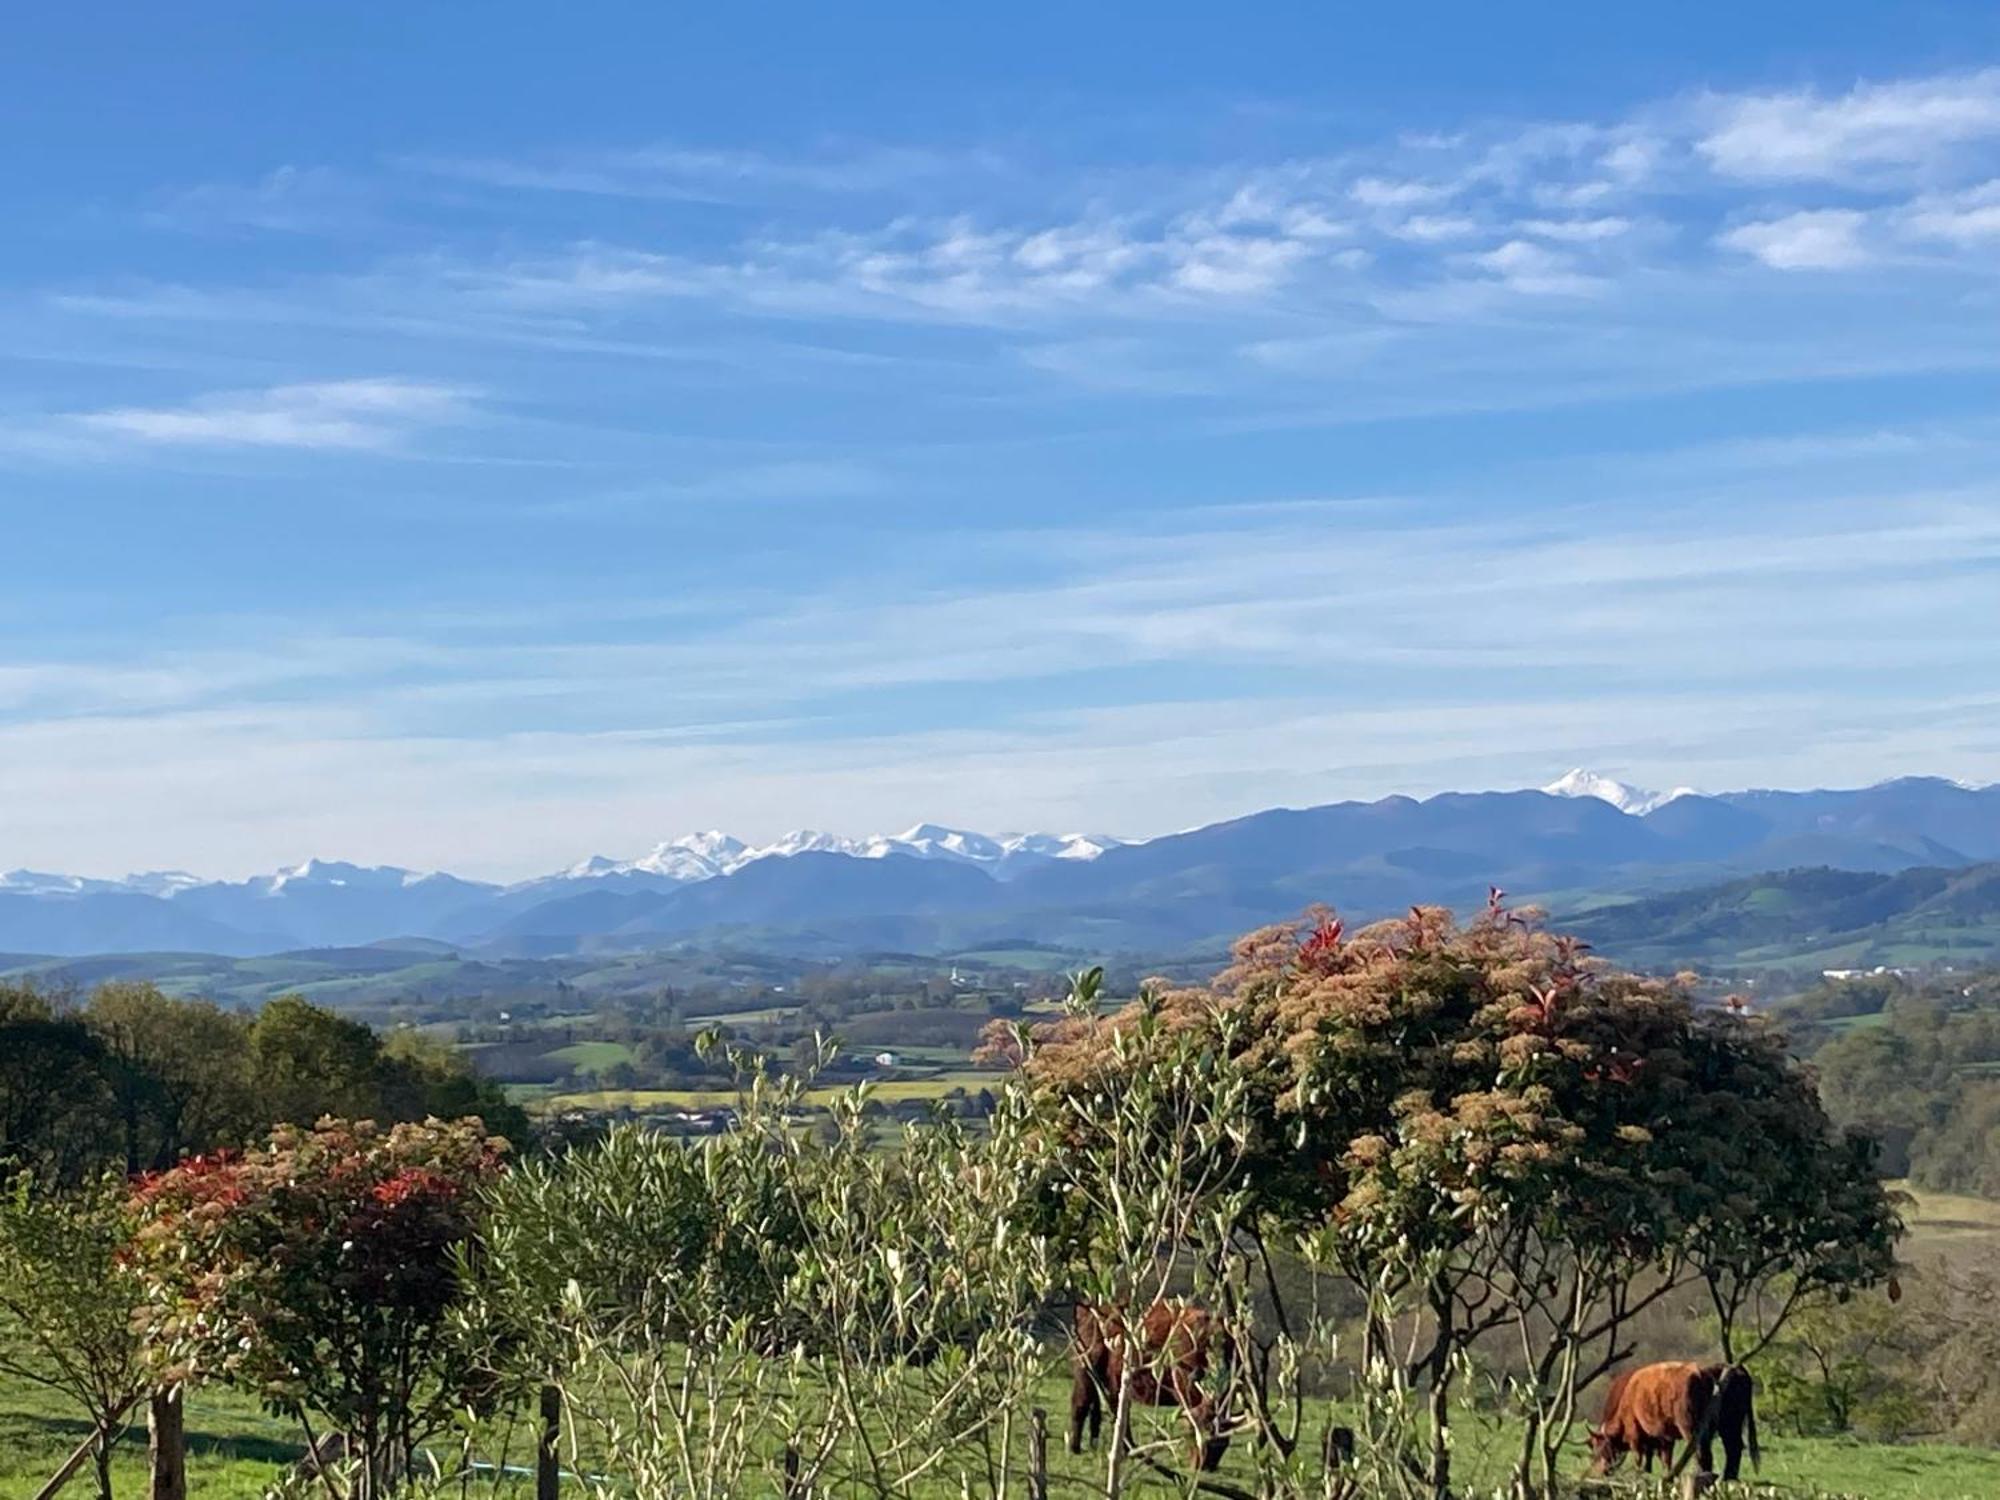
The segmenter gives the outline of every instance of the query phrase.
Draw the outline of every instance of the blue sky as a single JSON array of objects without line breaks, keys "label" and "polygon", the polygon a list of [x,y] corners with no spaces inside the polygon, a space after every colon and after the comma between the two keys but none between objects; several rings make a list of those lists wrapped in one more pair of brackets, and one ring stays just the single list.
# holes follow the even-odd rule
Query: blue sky
[{"label": "blue sky", "polygon": [[104,873],[167,865],[232,875],[317,854],[514,876],[711,825],[759,838],[799,824],[857,833],[916,821],[1152,834],[1278,803],[1546,781],[1578,761],[1646,784],[1845,784],[1911,771],[2000,779],[2000,10],[1974,5],[1612,6],[1203,7],[130,5],[23,12],[0,59],[0,486],[10,561],[0,599],[0,864]]}]

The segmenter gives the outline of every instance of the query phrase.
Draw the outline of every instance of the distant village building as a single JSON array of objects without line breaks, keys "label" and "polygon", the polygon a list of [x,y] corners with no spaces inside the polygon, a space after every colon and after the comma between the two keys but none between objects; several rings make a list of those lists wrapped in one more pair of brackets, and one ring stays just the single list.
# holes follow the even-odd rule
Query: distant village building
[{"label": "distant village building", "polygon": [[727,1107],[710,1110],[688,1110],[671,1112],[665,1119],[675,1127],[677,1134],[720,1134],[732,1128],[735,1123],[735,1112]]}]

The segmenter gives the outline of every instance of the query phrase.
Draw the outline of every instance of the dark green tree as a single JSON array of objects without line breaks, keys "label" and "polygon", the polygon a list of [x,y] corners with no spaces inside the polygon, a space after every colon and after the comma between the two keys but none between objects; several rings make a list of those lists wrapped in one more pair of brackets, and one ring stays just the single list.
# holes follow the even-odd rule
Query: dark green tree
[{"label": "dark green tree", "polygon": [[0,983],[0,1161],[31,1171],[44,1183],[76,1183],[100,1166],[110,1102],[105,1082],[102,1045],[69,1006],[29,985]]},{"label": "dark green tree", "polygon": [[99,987],[82,1012],[82,1019],[102,1046],[102,1070],[122,1148],[123,1166],[128,1173],[163,1169],[186,1155],[242,1142],[263,1127],[248,1062],[249,1020],[206,1001],[169,998],[153,985],[116,983]]}]

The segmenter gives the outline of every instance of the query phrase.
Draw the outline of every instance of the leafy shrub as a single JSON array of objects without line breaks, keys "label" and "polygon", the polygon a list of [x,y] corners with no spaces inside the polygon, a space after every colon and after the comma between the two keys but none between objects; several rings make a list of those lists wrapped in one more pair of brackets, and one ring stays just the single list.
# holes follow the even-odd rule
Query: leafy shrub
[{"label": "leafy shrub", "polygon": [[478,1120],[378,1126],[328,1120],[309,1130],[281,1126],[251,1152],[198,1158],[140,1180],[134,1187],[136,1265],[144,1281],[146,1331],[183,1379],[220,1378],[250,1391],[300,1423],[309,1446],[317,1444],[319,1422],[343,1436],[361,1471],[351,1494],[365,1500],[413,1464],[418,1446],[463,1408],[488,1402],[496,1392],[488,1350],[450,1317],[461,1296],[456,1257],[476,1233],[485,1202],[478,1190],[498,1173],[505,1143],[486,1136]]}]

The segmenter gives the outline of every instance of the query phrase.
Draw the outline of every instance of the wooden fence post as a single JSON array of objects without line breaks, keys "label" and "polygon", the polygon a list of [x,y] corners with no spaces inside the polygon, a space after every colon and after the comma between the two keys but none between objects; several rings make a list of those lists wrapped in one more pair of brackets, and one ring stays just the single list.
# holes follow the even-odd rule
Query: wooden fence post
[{"label": "wooden fence post", "polygon": [[538,1439],[536,1474],[536,1500],[558,1500],[560,1483],[560,1452],[562,1397],[560,1387],[545,1384],[540,1390],[539,1405],[541,1427]]},{"label": "wooden fence post", "polygon": [[1028,1500],[1048,1500],[1047,1441],[1047,1412],[1037,1406],[1031,1412],[1029,1442]]},{"label": "wooden fence post", "polygon": [[99,1437],[94,1434],[83,1441],[35,1496],[33,1500],[52,1500],[64,1487],[90,1456]]},{"label": "wooden fence post", "polygon": [[182,1387],[154,1391],[150,1396],[148,1417],[150,1477],[150,1500],[187,1500],[184,1424],[184,1399]]},{"label": "wooden fence post", "polygon": [[101,1433],[86,1437],[45,1485],[36,1494],[33,1500],[50,1500],[61,1491],[91,1454],[99,1440],[111,1442],[120,1430],[119,1425],[137,1396],[126,1399],[110,1416],[110,1421]]}]

